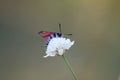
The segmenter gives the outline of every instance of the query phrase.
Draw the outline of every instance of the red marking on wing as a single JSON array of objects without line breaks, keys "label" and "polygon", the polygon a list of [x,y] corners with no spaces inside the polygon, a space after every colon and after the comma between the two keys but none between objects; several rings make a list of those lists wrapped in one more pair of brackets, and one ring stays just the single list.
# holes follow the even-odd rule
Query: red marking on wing
[{"label": "red marking on wing", "polygon": [[54,33],[56,32],[52,32],[40,31],[39,33],[43,38],[47,39]]}]

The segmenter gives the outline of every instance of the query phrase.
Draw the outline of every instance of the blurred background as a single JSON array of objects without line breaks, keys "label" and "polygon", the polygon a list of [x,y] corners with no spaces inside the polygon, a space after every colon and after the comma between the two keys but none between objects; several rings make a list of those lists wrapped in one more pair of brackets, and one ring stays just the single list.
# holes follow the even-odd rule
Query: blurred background
[{"label": "blurred background", "polygon": [[45,53],[46,48],[44,46],[45,42],[43,38],[39,35],[37,33],[42,30],[59,32],[58,23],[62,23],[62,33],[70,33],[74,35],[70,36],[66,36],[75,41],[75,45],[68,51],[66,55],[68,58],[77,76],[78,80],[120,80],[120,23],[120,0],[0,0],[0,80],[73,80],[73,77],[66,66],[62,58],[63,57],[58,56],[53,58],[50,57],[45,59],[43,57]]}]

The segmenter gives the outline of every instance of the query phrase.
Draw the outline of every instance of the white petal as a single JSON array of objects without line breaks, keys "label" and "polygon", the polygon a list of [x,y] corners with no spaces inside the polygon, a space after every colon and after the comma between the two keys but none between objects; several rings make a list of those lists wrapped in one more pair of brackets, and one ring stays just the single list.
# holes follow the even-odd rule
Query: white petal
[{"label": "white petal", "polygon": [[50,55],[48,54],[42,57],[46,58]]}]

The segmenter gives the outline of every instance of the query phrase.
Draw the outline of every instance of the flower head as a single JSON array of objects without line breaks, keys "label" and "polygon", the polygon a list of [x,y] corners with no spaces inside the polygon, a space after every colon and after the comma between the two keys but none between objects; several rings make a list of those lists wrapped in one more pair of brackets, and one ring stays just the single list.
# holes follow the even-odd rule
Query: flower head
[{"label": "flower head", "polygon": [[57,55],[62,55],[66,52],[65,51],[70,49],[70,48],[74,43],[74,41],[71,42],[70,39],[68,39],[61,37],[54,37],[56,38],[52,38],[49,43],[47,47],[46,54],[44,57],[45,57],[45,58],[49,56],[53,57]]}]

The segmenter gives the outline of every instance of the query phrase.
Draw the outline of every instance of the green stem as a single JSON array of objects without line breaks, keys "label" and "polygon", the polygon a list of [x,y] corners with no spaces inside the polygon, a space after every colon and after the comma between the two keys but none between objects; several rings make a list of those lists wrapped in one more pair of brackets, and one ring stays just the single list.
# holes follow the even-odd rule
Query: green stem
[{"label": "green stem", "polygon": [[67,66],[72,74],[74,78],[74,80],[78,80],[77,79],[74,72],[73,71],[71,66],[67,58],[67,57],[64,56],[66,55],[62,55],[63,58]]}]

